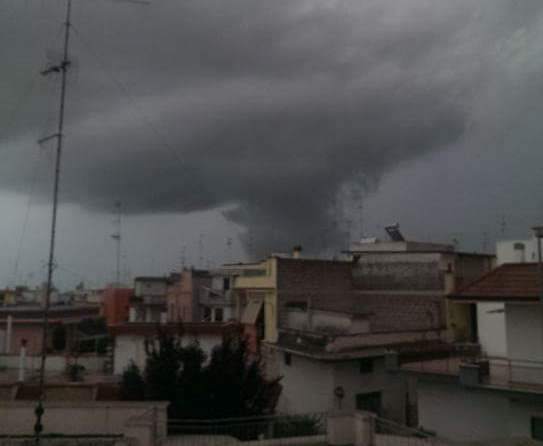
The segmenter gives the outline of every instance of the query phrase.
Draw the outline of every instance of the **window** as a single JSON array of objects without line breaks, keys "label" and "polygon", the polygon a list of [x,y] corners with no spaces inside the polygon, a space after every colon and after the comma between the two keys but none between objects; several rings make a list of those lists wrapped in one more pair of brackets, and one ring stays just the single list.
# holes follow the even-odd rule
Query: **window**
[{"label": "window", "polygon": [[221,308],[216,308],[215,311],[215,321],[218,322],[222,322],[224,317],[223,313],[223,309]]},{"label": "window", "polygon": [[204,307],[203,312],[203,321],[211,321],[211,308],[209,307]]},{"label": "window", "polygon": [[539,440],[543,440],[543,417],[532,417],[531,420],[531,435],[533,439]]},{"label": "window", "polygon": [[230,279],[228,278],[223,278],[223,289],[224,291],[228,291],[230,288]]},{"label": "window", "polygon": [[288,366],[290,366],[292,362],[292,357],[290,353],[285,352],[284,355],[284,364]]},{"label": "window", "polygon": [[370,359],[364,358],[359,361],[359,370],[361,374],[368,374],[373,372],[373,361]]}]

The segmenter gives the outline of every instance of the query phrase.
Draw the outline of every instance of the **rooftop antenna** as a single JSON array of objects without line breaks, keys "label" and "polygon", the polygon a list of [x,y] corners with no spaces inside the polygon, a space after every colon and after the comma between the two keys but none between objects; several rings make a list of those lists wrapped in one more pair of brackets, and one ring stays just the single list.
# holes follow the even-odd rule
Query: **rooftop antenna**
[{"label": "rooftop antenna", "polygon": [[115,232],[111,236],[112,239],[115,240],[116,246],[116,271],[115,286],[118,287],[120,286],[120,274],[121,252],[121,242],[122,238],[121,233],[121,201],[116,200],[115,203],[115,207],[116,217],[114,222],[115,226]]},{"label": "rooftop antenna", "polygon": [[351,218],[347,218],[346,220],[345,218],[346,231],[348,239],[348,243],[350,243],[352,239],[352,220]]},{"label": "rooftop antenna", "polygon": [[181,271],[183,271],[185,269],[186,265],[186,245],[183,245],[181,251],[181,258],[180,256],[181,262]]},{"label": "rooftop antenna", "polygon": [[251,260],[253,259],[253,255],[254,239],[252,228],[250,226],[248,233],[248,244],[247,248],[250,261]]},{"label": "rooftop antenna", "polygon": [[198,241],[198,267],[199,267],[203,269],[204,267],[204,234],[200,233]]},{"label": "rooftop antenna", "polygon": [[364,223],[363,214],[364,208],[363,203],[361,200],[358,207],[359,215],[359,237],[361,241],[364,237]]},{"label": "rooftop antenna", "polygon": [[505,214],[502,214],[500,228],[500,232],[503,239],[504,237],[507,229],[507,225],[506,221]]},{"label": "rooftop antenna", "polygon": [[63,140],[66,91],[68,70],[71,66],[71,62],[68,57],[70,40],[72,0],[66,0],[66,7],[62,58],[58,64],[50,64],[40,73],[44,76],[60,74],[61,80],[59,99],[58,124],[56,133],[52,134],[41,139],[37,143],[41,145],[51,140],[56,140],[53,195],[50,237],[46,287],[43,305],[42,334],[42,344],[39,371],[39,379],[38,390],[39,394],[37,406],[35,410],[36,420],[34,425],[35,443],[39,446],[43,429],[42,419],[44,412],[43,402],[45,397],[44,393],[45,387],[45,365],[47,354],[47,344],[49,320],[48,319],[53,282],[53,274],[55,267],[55,251],[59,186]]},{"label": "rooftop antenna", "polygon": [[482,247],[482,252],[485,253],[488,251],[488,232],[484,231],[482,235],[482,242],[481,249]]},{"label": "rooftop antenna", "polygon": [[44,398],[45,370],[45,366],[47,351],[48,317],[53,280],[53,274],[55,262],[55,249],[60,172],[63,138],[67,74],[70,63],[68,56],[69,47],[71,8],[71,0],[66,0],[66,16],[64,30],[64,39],[62,59],[59,64],[49,66],[40,73],[45,76],[52,74],[60,73],[61,77],[61,84],[59,102],[59,108],[57,132],[54,134],[44,138],[39,143],[41,144],[49,140],[56,139],[56,148],[52,212],[50,238],[49,255],[47,265],[47,276],[46,289],[43,309],[42,332],[42,347],[39,372],[39,397],[37,406],[35,410],[36,420],[34,427],[36,445],[40,445],[40,437],[43,427],[41,420],[44,412],[43,403]]},{"label": "rooftop antenna", "polygon": [[232,263],[232,237],[227,237],[226,241],[227,253],[227,261],[230,263]]}]

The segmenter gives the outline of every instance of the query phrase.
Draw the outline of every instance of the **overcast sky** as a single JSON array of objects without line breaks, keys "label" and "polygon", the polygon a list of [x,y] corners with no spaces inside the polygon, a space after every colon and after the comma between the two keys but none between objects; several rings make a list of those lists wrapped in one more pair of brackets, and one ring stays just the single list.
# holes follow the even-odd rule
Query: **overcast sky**
[{"label": "overcast sky", "polygon": [[[114,278],[115,255],[113,214],[115,199],[123,202],[123,268],[127,275],[165,273],[182,265],[217,266],[222,262],[289,250],[294,244],[302,244],[308,253],[339,251],[360,234],[381,236],[384,225],[399,222],[407,238],[449,242],[455,237],[465,250],[491,249],[496,238],[528,237],[530,225],[543,220],[543,137],[540,120],[543,113],[543,5],[540,0],[271,0],[153,0],[147,5],[109,0],[73,0],[72,65],[69,80],[59,222],[57,283],[67,288],[82,280],[96,287]],[[35,141],[56,131],[59,77],[38,75],[48,62],[58,62],[62,42],[63,0],[0,0],[0,154],[0,286],[21,282],[39,283],[45,276],[54,154],[54,142],[40,148]]]}]

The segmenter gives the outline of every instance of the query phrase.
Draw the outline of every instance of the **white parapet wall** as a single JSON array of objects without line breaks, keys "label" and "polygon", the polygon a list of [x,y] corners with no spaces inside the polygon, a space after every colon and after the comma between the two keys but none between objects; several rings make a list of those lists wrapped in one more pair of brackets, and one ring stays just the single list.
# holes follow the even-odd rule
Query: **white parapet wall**
[{"label": "white parapet wall", "polygon": [[[117,435],[129,438],[142,435],[147,438],[164,438],[167,433],[167,402],[139,401],[135,402],[129,401],[51,401],[44,404],[44,413],[42,422],[45,434],[80,435]],[[0,435],[8,436],[32,435],[34,426],[36,402],[30,401],[0,401]],[[150,440],[138,441],[143,446],[148,444]]]},{"label": "white parapet wall", "polygon": [[[77,363],[85,367],[85,370],[89,372],[102,372],[104,368],[104,364],[107,359],[106,356],[89,355],[82,355],[77,358]],[[46,370],[50,372],[63,372],[66,370],[67,364],[75,362],[75,360],[65,355],[60,355],[48,355],[46,361]],[[20,366],[20,354],[0,354],[0,368],[7,369],[18,369]],[[37,355],[32,356],[28,355],[25,360],[26,371],[31,372],[39,370],[41,357]]]}]

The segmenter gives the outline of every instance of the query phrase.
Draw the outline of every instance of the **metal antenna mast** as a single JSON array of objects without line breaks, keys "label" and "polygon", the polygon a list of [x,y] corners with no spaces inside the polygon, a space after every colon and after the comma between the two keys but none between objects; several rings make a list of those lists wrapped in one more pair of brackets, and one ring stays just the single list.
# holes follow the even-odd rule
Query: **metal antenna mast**
[{"label": "metal antenna mast", "polygon": [[198,268],[204,269],[205,268],[204,261],[204,234],[200,232],[198,242]]},{"label": "metal antenna mast", "polygon": [[227,237],[226,241],[227,251],[227,257],[226,261],[230,263],[232,262],[232,237]]},{"label": "metal antenna mast", "polygon": [[60,64],[49,67],[41,72],[43,76],[53,73],[61,73],[61,84],[57,133],[43,139],[51,139],[56,138],[57,143],[54,176],[53,204],[51,226],[49,255],[47,267],[47,280],[43,314],[42,329],[43,327],[42,340],[42,349],[39,373],[39,400],[35,411],[36,417],[36,422],[34,428],[36,444],[40,445],[40,435],[43,430],[43,426],[41,422],[44,410],[43,408],[45,375],[45,365],[47,353],[48,317],[51,295],[53,284],[53,275],[54,267],[57,218],[59,183],[63,138],[67,73],[70,63],[68,56],[70,30],[71,4],[71,0],[67,0],[66,5],[66,18],[64,32],[64,39],[63,56]]},{"label": "metal antenna mast", "polygon": [[116,214],[116,218],[114,222],[116,228],[116,232],[111,235],[111,238],[115,240],[116,244],[116,277],[115,286],[118,287],[120,286],[120,272],[121,250],[121,242],[122,238],[121,233],[121,201],[116,201],[115,204]]}]

